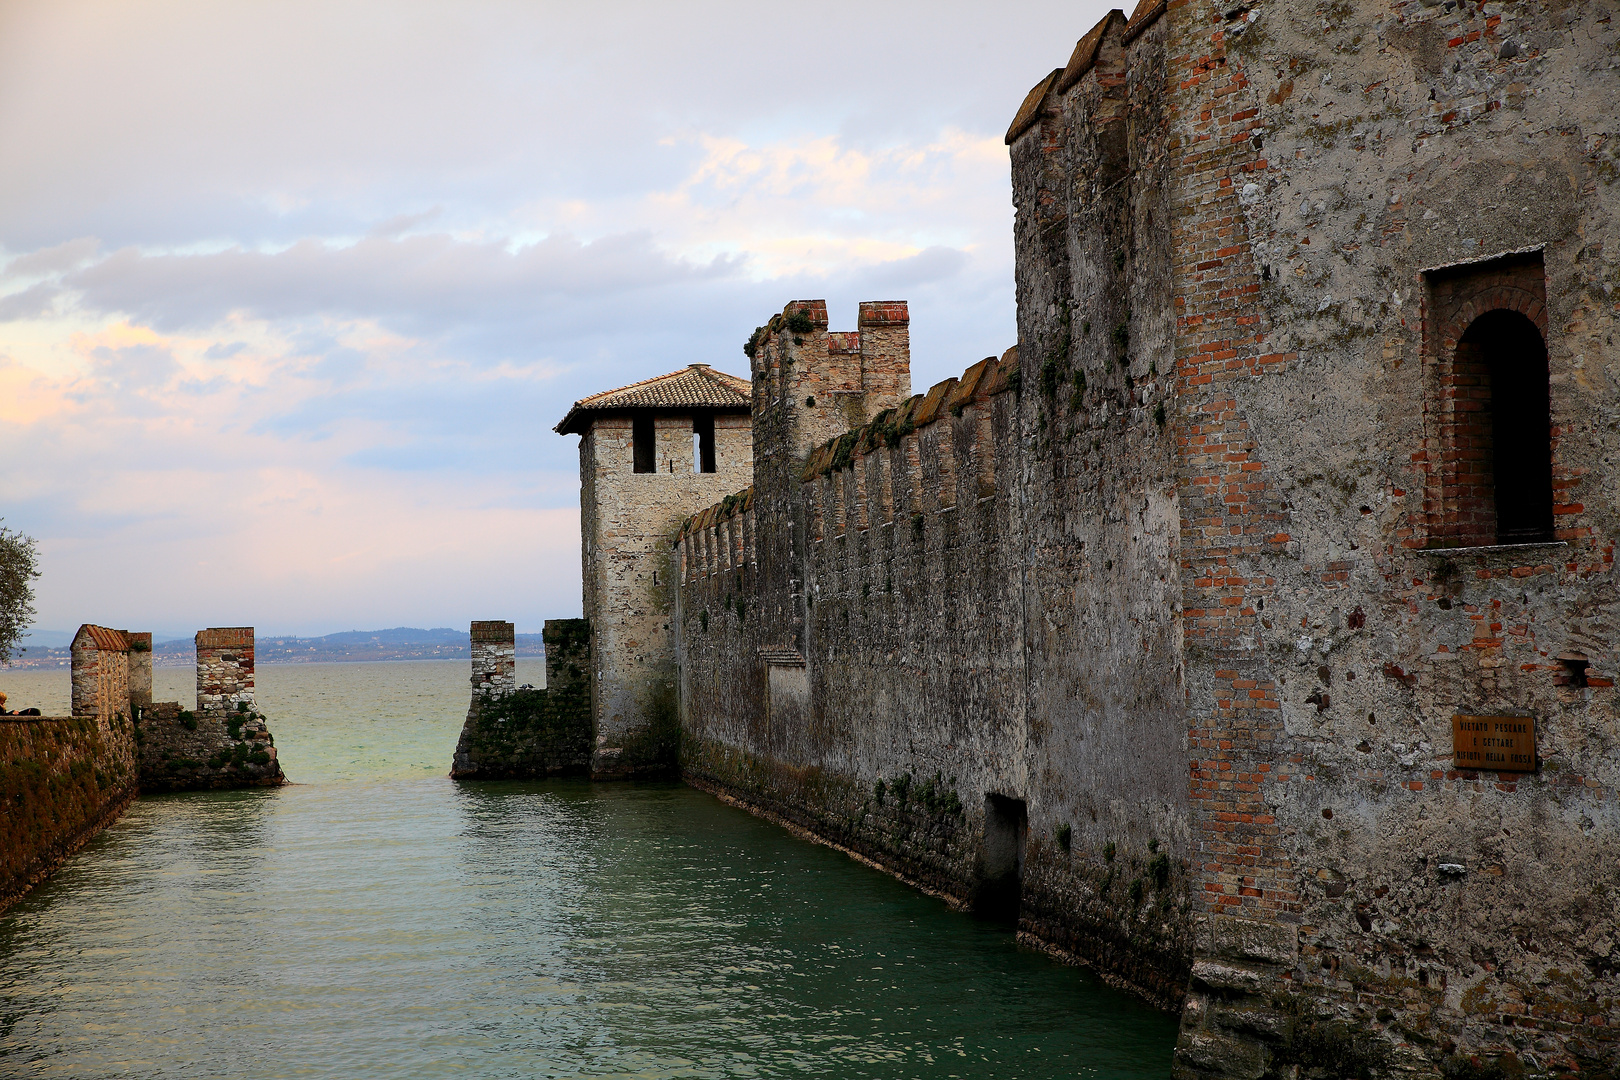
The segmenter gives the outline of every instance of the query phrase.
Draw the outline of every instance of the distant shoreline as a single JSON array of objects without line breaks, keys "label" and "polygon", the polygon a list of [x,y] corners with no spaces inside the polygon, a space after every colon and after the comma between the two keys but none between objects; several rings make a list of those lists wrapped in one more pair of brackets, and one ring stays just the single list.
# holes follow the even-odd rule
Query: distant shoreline
[{"label": "distant shoreline", "polygon": [[[260,639],[255,648],[255,663],[260,666],[317,663],[389,662],[420,660],[470,660],[470,646],[466,643],[384,643],[372,642],[330,643],[318,639]],[[30,648],[17,655],[5,670],[50,669],[68,669],[71,665],[71,649],[63,648]],[[153,649],[153,666],[157,668],[186,668],[195,666],[195,651],[190,641],[159,642]],[[516,657],[532,659],[544,657],[542,637],[538,634],[519,634],[516,643]]]}]

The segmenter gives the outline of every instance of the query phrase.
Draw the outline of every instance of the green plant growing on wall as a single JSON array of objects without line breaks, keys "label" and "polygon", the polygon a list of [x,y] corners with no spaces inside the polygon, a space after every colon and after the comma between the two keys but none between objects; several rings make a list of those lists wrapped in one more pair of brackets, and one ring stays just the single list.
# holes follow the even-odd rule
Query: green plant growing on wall
[{"label": "green plant growing on wall", "polygon": [[1115,328],[1112,335],[1112,339],[1118,354],[1119,363],[1123,366],[1128,364],[1130,333],[1128,322],[1121,322]]},{"label": "green plant growing on wall", "polygon": [[874,796],[876,801],[880,806],[884,804],[887,791],[887,785],[883,779],[879,777],[874,786]]},{"label": "green plant growing on wall", "polygon": [[703,632],[707,632],[709,624],[709,614],[706,608],[700,612],[700,623]]},{"label": "green plant growing on wall", "polygon": [[1156,406],[1153,413],[1153,418],[1156,425],[1162,430],[1166,423],[1166,410],[1163,402],[1159,402]]},{"label": "green plant growing on wall", "polygon": [[180,710],[178,714],[178,722],[189,731],[196,731],[198,727],[198,723],[192,710]]},{"label": "green plant growing on wall", "polygon": [[742,348],[746,356],[752,361],[756,356],[758,348],[768,331],[766,326],[757,326]]},{"label": "green plant growing on wall", "polygon": [[1048,356],[1041,366],[1041,388],[1043,395],[1049,398],[1054,396],[1062,375],[1062,365],[1056,356]]},{"label": "green plant growing on wall", "polygon": [[954,789],[955,777],[948,784],[939,771],[916,788],[916,799],[929,813],[945,815],[958,818],[963,816],[964,811],[958,795]]},{"label": "green plant growing on wall", "polygon": [[854,450],[858,436],[857,432],[848,432],[839,438],[829,469],[830,472],[838,472],[849,466],[852,460]]},{"label": "green plant growing on wall", "polygon": [[1157,890],[1164,890],[1170,882],[1171,864],[1169,857],[1163,853],[1159,853],[1149,862],[1147,871]]},{"label": "green plant growing on wall", "polygon": [[[1298,1066],[1300,1076],[1322,1076],[1342,1080],[1371,1080],[1388,1065],[1390,1048],[1378,1040],[1358,1035],[1347,1024],[1323,1020],[1313,1015],[1308,1003],[1296,995],[1278,994],[1272,996],[1272,1004],[1285,1019],[1281,1043],[1272,1052],[1272,1074],[1284,1074],[1287,1067]],[[1463,1080],[1446,1073],[1447,1080]]]},{"label": "green plant growing on wall", "polygon": [[1066,852],[1071,849],[1072,837],[1072,830],[1070,824],[1065,822],[1058,825],[1055,830],[1054,837],[1060,849]]},{"label": "green plant growing on wall", "polygon": [[911,515],[911,524],[914,536],[921,540],[924,532],[925,519],[922,513],[918,512]]},{"label": "green plant growing on wall", "polygon": [[783,321],[784,328],[793,334],[804,334],[813,332],[817,326],[810,316],[801,309],[795,309],[794,311],[786,315]]},{"label": "green plant growing on wall", "polygon": [[1132,880],[1128,893],[1131,905],[1135,907],[1141,904],[1145,891],[1145,886],[1142,879],[1139,877]]},{"label": "green plant growing on wall", "polygon": [[1116,844],[1112,841],[1108,841],[1103,848],[1103,856],[1106,863],[1112,863],[1115,859],[1117,851]]}]

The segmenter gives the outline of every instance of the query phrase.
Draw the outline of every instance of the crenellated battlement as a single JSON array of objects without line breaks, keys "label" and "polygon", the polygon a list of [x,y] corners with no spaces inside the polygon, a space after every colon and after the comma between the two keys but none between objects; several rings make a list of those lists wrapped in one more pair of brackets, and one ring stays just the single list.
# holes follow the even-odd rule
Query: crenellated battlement
[{"label": "crenellated battlement", "polygon": [[1019,385],[1017,347],[998,357],[988,357],[967,368],[961,377],[946,379],[895,407],[881,411],[871,421],[824,442],[808,454],[801,476],[811,541],[842,534],[852,525],[859,530],[892,523],[899,517],[952,508],[964,499],[985,499],[995,495],[999,449],[995,444],[992,398]]},{"label": "crenellated battlement", "polygon": [[[1059,114],[1061,100],[1077,86],[1087,82],[1102,90],[1126,85],[1125,69],[1129,59],[1127,48],[1163,16],[1168,6],[1167,0],[1141,0],[1128,19],[1120,9],[1112,9],[1079,39],[1066,65],[1053,70],[1033,86],[1020,106],[1005,136],[1005,143],[1010,146],[1044,119]],[[1099,119],[1110,120],[1117,117],[1107,110]]]}]

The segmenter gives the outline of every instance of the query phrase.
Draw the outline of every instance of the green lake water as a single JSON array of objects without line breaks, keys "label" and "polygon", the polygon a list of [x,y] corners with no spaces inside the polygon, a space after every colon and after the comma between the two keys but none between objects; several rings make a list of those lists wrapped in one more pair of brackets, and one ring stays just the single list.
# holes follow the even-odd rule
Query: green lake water
[{"label": "green lake water", "polygon": [[[264,666],[257,690],[292,785],[275,790],[144,797],[48,882],[0,917],[0,1077],[423,1077],[1167,1077],[1176,1022],[1076,970],[1014,946],[1009,929],[956,913],[877,872],[680,784],[455,783],[444,777],[468,698],[465,661]],[[13,707],[65,705],[67,672],[1,671]],[[192,702],[191,670],[159,669],[155,696]],[[540,683],[539,662],[520,661],[519,679]]]}]

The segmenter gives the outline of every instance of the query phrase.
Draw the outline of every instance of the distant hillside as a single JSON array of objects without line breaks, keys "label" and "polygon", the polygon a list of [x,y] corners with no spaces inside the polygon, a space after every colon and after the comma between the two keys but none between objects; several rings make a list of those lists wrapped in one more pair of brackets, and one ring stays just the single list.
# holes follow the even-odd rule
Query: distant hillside
[{"label": "distant hillside", "polygon": [[[339,632],[321,637],[259,636],[256,641],[257,664],[418,660],[433,659],[470,659],[468,631],[445,628],[426,629],[398,627],[384,630]],[[190,639],[177,639],[154,643],[153,664],[163,667],[187,667],[195,664],[194,642]],[[71,665],[69,648],[29,648],[15,659],[14,668],[66,668]],[[517,634],[515,651],[519,657],[543,657],[542,634]]]}]

